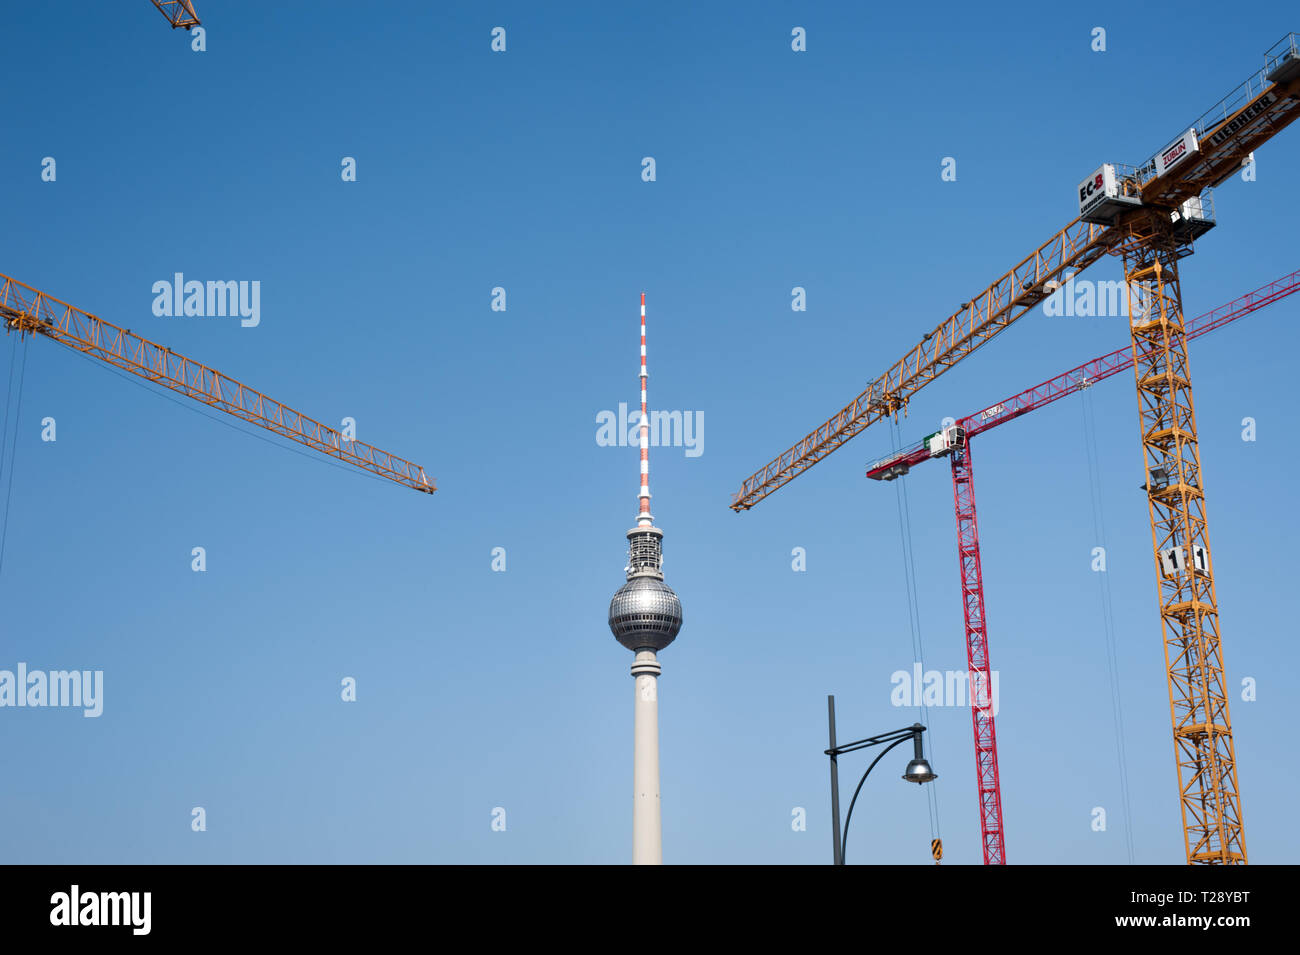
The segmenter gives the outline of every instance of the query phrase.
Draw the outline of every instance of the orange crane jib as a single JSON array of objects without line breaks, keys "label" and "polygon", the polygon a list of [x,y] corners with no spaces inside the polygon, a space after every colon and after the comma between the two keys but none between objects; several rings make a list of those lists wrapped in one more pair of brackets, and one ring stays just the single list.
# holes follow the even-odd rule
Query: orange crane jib
[{"label": "orange crane jib", "polygon": [[836,414],[744,481],[729,506],[736,511],[746,510],[801,474],[878,420],[904,410],[912,396],[1047,298],[1070,270],[1080,272],[1106,254],[1116,253],[1131,233],[1126,226],[1154,208],[1178,212],[1183,204],[1234,175],[1256,150],[1300,116],[1300,64],[1296,34],[1289,34],[1265,56],[1265,65],[1188,128],[1175,144],[1194,132],[1195,148],[1181,150],[1173,161],[1157,163],[1167,149],[1133,171],[1128,181],[1135,202],[1108,224],[1077,218],[1035,249],[993,283],[969,299]]},{"label": "orange crane jib", "polygon": [[0,273],[0,318],[6,331],[39,334],[137,376],[314,449],[335,460],[425,493],[433,493],[436,487],[419,466],[360,441],[348,440],[337,430],[320,423],[211,368],[63,302]]},{"label": "orange crane jib", "polygon": [[182,28],[188,31],[193,27],[201,24],[191,0],[153,0],[154,5],[167,18],[173,29]]}]

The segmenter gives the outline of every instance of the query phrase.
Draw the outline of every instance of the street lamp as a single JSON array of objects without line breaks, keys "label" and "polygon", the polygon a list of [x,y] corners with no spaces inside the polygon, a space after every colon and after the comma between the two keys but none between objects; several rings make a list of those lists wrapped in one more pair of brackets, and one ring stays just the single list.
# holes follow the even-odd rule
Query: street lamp
[{"label": "street lamp", "polygon": [[[853,810],[862,787],[871,771],[886,753],[911,738],[915,753],[902,777],[905,781],[923,784],[938,778],[922,753],[922,734],[927,728],[916,722],[909,727],[870,737],[840,746],[836,743],[836,725],[834,699],[832,694],[828,699],[830,748],[824,751],[830,758],[832,811],[833,819],[833,865],[844,865],[844,851]],[[857,785],[844,821],[843,837],[840,830],[838,763],[839,755],[878,745],[886,746],[870,764]]]}]

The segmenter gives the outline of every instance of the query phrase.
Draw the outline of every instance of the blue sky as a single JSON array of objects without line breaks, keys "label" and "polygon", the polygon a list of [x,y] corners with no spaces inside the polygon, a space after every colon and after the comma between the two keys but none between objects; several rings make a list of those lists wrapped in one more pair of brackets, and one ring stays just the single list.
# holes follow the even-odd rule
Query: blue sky
[{"label": "blue sky", "polygon": [[[356,418],[359,438],[421,464],[441,488],[432,498],[283,451],[156,395],[47,340],[29,342],[1,582],[0,668],[104,670],[104,711],[0,709],[0,746],[12,771],[0,797],[0,858],[17,862],[626,862],[630,852],[632,678],[605,621],[636,507],[637,451],[598,445],[596,415],[637,401],[637,301],[647,292],[652,406],[704,415],[704,454],[656,448],[650,477],[668,577],[686,608],[682,636],[660,656],[665,862],[824,863],[830,859],[824,697],[835,693],[845,739],[910,725],[917,710],[890,705],[891,673],[913,667],[896,487],[865,481],[862,467],[896,440],[881,423],[742,516],[725,506],[743,478],[826,419],[952,310],[1075,217],[1074,185],[1103,161],[1142,162],[1262,63],[1263,52],[1300,21],[1279,1],[1231,18],[1204,2],[1124,10],[804,5],[447,4],[365,14],[357,5],[199,1],[208,50],[199,54],[144,0],[25,7],[10,14],[0,271],[200,360],[327,423]],[[1140,863],[1183,860],[1132,379],[1121,377],[979,438],[975,458],[993,668],[1000,672],[999,742],[1009,862],[1126,863],[1126,822]],[[1278,597],[1290,586],[1292,338],[1300,301],[1287,300],[1194,344],[1192,365],[1248,846],[1255,863],[1293,859],[1295,623]],[[1287,130],[1260,152],[1256,182],[1231,181],[1217,192],[1218,225],[1182,268],[1186,311],[1196,315],[1297,268],[1292,230],[1300,131]],[[1128,341],[1122,318],[1048,318],[1035,312],[915,398],[897,433],[906,442]],[[939,462],[906,479],[926,668],[964,669],[950,477]],[[927,864],[931,826],[924,793],[902,783],[901,749],[866,784],[849,861]],[[980,861],[969,710],[937,706],[927,714],[945,862]],[[261,323],[153,316],[151,285],[179,271],[191,278],[261,281]],[[1121,809],[1102,610],[1090,552],[1107,547],[1133,816]],[[1085,399],[1097,421],[1096,486],[1083,436]],[[1105,510],[1105,541],[1093,530],[1093,491]],[[507,28],[507,52],[490,52],[492,27]],[[207,549],[207,572],[190,571],[192,547]],[[807,52],[790,50],[792,27],[807,29]],[[1107,51],[1090,50],[1092,27],[1107,28]],[[357,702],[340,701],[342,678],[357,680]],[[207,832],[190,831],[194,806],[207,810]],[[791,311],[792,287],[807,289],[807,311]],[[943,157],[957,159],[957,181],[940,180]],[[57,419],[57,442],[40,440],[44,417]],[[1244,678],[1258,680],[1258,700],[1239,700]],[[1095,806],[1109,810],[1105,833],[1090,828]],[[656,182],[641,181],[642,157],[655,157]],[[341,182],[340,160],[351,156],[358,181]],[[506,548],[507,571],[492,571],[492,548]],[[1119,278],[1111,259],[1085,277]]]}]

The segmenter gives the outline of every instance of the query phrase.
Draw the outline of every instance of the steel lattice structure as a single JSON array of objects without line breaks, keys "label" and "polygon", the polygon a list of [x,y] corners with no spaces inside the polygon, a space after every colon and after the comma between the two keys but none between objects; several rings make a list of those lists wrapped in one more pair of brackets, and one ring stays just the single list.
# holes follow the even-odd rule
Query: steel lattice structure
[{"label": "steel lattice structure", "polygon": [[[1133,353],[1131,344],[1080,365],[973,414],[958,419],[956,423],[965,433],[967,441],[975,436],[1133,367]],[[1189,340],[1195,339],[1262,308],[1300,290],[1300,269],[1186,322],[1186,333]],[[923,440],[881,458],[867,465],[867,475],[876,479],[892,466],[905,465],[909,468],[931,456]]]},{"label": "steel lattice structure", "polygon": [[947,319],[842,410],[772,462],[746,479],[730,505],[734,511],[746,510],[805,471],[877,421],[903,410],[911,396],[1004,330],[1051,294],[1054,282],[1062,281],[1069,270],[1082,270],[1108,253],[1110,228],[1076,219]]},{"label": "steel lattice structure", "polygon": [[990,697],[992,674],[989,659],[981,562],[970,449],[969,445],[951,454],[952,471],[968,667],[983,859],[985,865],[1005,865],[1006,857],[998,765],[995,720]]},{"label": "steel lattice structure", "polygon": [[195,26],[200,25],[200,21],[191,0],[152,0],[153,4],[166,18],[173,28],[181,28],[188,30]]},{"label": "steel lattice structure", "polygon": [[[1211,864],[1247,863],[1247,856],[1222,653],[1193,396],[1177,264],[1183,249],[1168,233],[1168,220],[1153,217],[1145,223],[1132,225],[1132,242],[1123,248],[1125,272],[1130,288],[1131,330],[1147,490],[1168,683],[1187,861]],[[1139,307],[1133,301],[1135,287],[1146,290]]]},{"label": "steel lattice structure", "polygon": [[211,368],[4,275],[0,274],[0,318],[6,330],[40,335],[192,399],[314,449],[335,460],[425,493],[433,493],[436,488],[420,466],[360,441],[348,440],[339,432]]}]

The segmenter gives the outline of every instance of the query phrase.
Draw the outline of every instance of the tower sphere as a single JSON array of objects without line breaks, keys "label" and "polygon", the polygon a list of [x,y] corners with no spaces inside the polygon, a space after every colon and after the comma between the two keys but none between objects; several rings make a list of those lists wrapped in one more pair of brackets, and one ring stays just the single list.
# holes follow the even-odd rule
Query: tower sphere
[{"label": "tower sphere", "polygon": [[635,576],[628,580],[611,599],[608,622],[611,632],[625,648],[634,651],[648,648],[657,652],[673,642],[681,628],[683,621],[681,602],[673,590],[662,581],[653,576]]}]

